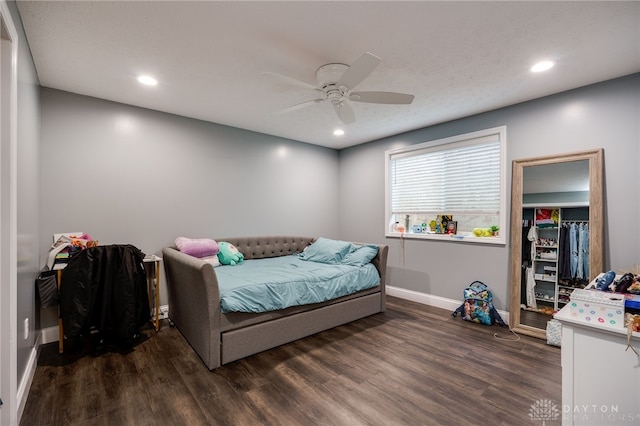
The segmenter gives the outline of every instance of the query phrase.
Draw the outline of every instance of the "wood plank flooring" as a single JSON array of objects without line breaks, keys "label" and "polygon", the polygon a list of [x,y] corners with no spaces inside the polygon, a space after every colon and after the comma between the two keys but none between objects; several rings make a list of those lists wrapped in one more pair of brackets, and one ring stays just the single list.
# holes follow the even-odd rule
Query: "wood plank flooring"
[{"label": "wood plank flooring", "polygon": [[[109,352],[95,357],[90,355],[86,344],[76,342],[59,355],[56,343],[43,346],[20,425],[380,425],[522,425],[531,423],[530,410],[536,401],[547,400],[561,408],[560,349],[523,335],[520,341],[496,340],[494,333],[513,338],[504,328],[472,324],[451,316],[448,311],[388,296],[387,311],[238,361],[210,372],[177,330],[164,323],[160,331],[145,330],[143,339],[128,353]],[[561,424],[559,419],[544,424]]]}]

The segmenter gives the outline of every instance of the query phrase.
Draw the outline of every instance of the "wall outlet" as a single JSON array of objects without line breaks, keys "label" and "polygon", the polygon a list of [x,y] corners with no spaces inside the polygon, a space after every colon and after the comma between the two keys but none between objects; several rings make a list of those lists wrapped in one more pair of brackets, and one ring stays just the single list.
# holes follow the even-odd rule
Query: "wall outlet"
[{"label": "wall outlet", "polygon": [[25,340],[28,339],[29,333],[29,318],[25,318],[24,323],[24,338]]}]

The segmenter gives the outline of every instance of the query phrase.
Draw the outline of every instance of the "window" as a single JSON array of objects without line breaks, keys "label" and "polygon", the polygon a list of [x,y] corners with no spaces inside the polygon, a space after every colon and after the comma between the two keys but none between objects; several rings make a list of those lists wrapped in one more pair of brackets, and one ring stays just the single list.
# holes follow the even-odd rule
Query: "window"
[{"label": "window", "polygon": [[[471,133],[424,143],[386,152],[386,208],[387,236],[402,236],[414,238],[439,239],[443,238],[474,241],[488,243],[505,243],[505,232],[499,232],[506,225],[505,198],[506,126]],[[447,221],[455,223],[447,228]]]}]

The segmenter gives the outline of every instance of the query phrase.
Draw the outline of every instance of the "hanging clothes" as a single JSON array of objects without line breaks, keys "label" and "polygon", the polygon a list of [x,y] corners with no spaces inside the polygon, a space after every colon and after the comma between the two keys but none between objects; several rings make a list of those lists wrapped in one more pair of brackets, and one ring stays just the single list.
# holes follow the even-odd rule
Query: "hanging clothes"
[{"label": "hanging clothes", "polygon": [[559,241],[559,260],[560,278],[587,281],[589,280],[589,227],[587,222],[568,222],[563,224],[560,230]]},{"label": "hanging clothes", "polygon": [[577,227],[575,223],[571,223],[569,226],[570,253],[570,267],[571,277],[574,278],[577,276],[578,262],[578,236]]},{"label": "hanging clothes", "polygon": [[583,264],[583,279],[588,281],[590,276],[589,275],[589,230],[588,223],[581,223],[580,228],[581,226],[582,235],[580,249],[582,254]]},{"label": "hanging clothes", "polygon": [[69,337],[76,337],[82,334],[87,335],[90,330],[95,330],[101,334],[113,339],[123,347],[129,347],[139,332],[139,328],[149,320],[150,314],[145,270],[143,264],[144,253],[132,245],[108,245],[84,249],[72,257],[63,272],[60,290],[60,306],[65,335]]},{"label": "hanging clothes", "polygon": [[576,273],[575,277],[580,280],[584,279],[584,267],[583,269],[584,261],[582,248],[582,244],[584,237],[584,233],[582,228],[580,225],[576,225],[577,239],[577,245],[576,249],[577,255],[577,260]]},{"label": "hanging clothes", "polygon": [[536,255],[536,251],[535,244],[537,240],[538,242],[538,231],[536,225],[532,226],[528,233],[527,238],[531,243],[531,247],[530,252],[531,259],[535,259]]},{"label": "hanging clothes", "polygon": [[573,278],[571,274],[570,261],[571,257],[570,246],[567,224],[563,224],[559,231],[558,254],[558,262],[559,278],[564,279],[569,279]]},{"label": "hanging clothes", "polygon": [[522,227],[522,235],[528,238],[522,238],[522,247],[521,251],[522,255],[522,262],[524,263],[529,262],[533,260],[531,256],[532,252],[531,246],[532,244],[528,237],[531,227],[526,225]]},{"label": "hanging clothes", "polygon": [[535,290],[536,284],[534,272],[533,267],[527,267],[526,270],[527,279],[526,284],[526,288],[527,306],[531,308],[537,308],[537,304],[535,296]]}]

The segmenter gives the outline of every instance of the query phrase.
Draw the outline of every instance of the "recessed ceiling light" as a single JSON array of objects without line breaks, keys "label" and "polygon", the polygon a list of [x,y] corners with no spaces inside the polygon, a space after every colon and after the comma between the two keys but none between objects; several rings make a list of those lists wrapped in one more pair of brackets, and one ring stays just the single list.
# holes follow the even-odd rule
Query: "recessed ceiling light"
[{"label": "recessed ceiling light", "polygon": [[146,75],[143,75],[138,77],[138,81],[142,84],[150,86],[154,86],[158,84],[158,81],[154,78],[150,76]]},{"label": "recessed ceiling light", "polygon": [[542,72],[551,69],[555,64],[554,62],[549,60],[545,60],[537,63],[533,66],[530,69],[531,72]]},{"label": "recessed ceiling light", "polygon": [[334,130],[333,134],[336,136],[340,136],[344,135],[345,131],[341,129],[338,129]]}]

